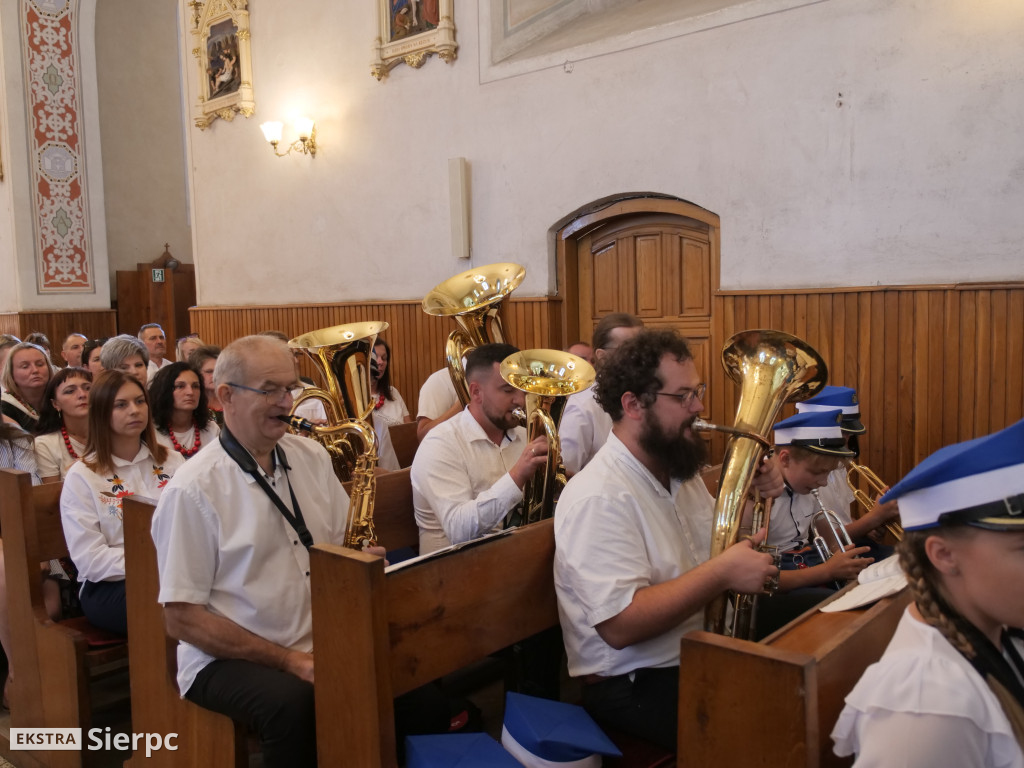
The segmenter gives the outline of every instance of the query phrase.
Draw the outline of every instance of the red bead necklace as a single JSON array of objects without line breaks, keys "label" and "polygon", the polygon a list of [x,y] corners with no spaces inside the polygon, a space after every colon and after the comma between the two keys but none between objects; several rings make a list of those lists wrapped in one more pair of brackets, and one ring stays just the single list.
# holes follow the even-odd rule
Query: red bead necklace
[{"label": "red bead necklace", "polygon": [[199,425],[194,425],[194,446],[190,449],[185,449],[179,444],[174,434],[173,429],[169,428],[168,431],[173,447],[186,459],[196,454],[202,445],[201,441]]},{"label": "red bead necklace", "polygon": [[62,425],[60,429],[66,449],[71,458],[78,459],[79,457],[77,453],[72,446],[71,440],[65,426]]},{"label": "red bead necklace", "polygon": [[378,397],[376,405],[374,406],[375,410],[379,410],[384,404],[385,400],[385,396],[383,392]]}]

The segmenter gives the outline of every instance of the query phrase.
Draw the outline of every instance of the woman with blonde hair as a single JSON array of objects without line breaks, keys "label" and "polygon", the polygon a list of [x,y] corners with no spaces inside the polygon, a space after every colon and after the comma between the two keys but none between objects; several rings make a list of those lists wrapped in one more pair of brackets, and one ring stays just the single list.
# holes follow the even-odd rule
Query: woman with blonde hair
[{"label": "woman with blonde hair", "polygon": [[855,767],[880,766],[1024,766],[1024,588],[1024,420],[994,434],[943,448],[922,462],[880,500],[897,499],[905,534],[897,549],[913,598],[880,662],[869,667],[850,695],[832,734],[838,756],[857,754]]},{"label": "woman with blonde hair", "polygon": [[157,442],[151,419],[146,389],[136,378],[120,371],[108,370],[98,377],[90,393],[89,432],[84,458],[68,469],[61,496],[61,517],[70,555],[78,569],[82,586],[80,597],[83,612],[93,625],[118,634],[127,635],[122,514],[123,498],[137,494],[156,500],[166,483],[184,460]]},{"label": "woman with blonde hair", "polygon": [[38,345],[27,342],[23,342],[13,345],[0,375],[4,392],[0,398],[0,411],[28,432],[32,432],[37,424],[47,385],[55,370],[46,352]]}]

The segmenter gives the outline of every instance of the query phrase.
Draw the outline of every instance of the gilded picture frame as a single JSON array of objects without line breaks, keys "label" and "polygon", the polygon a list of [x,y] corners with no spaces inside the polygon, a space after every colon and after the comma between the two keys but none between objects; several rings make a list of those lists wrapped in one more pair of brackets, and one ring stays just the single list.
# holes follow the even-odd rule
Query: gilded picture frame
[{"label": "gilded picture frame", "polygon": [[419,69],[431,53],[447,63],[452,63],[457,57],[456,29],[454,23],[454,0],[376,0],[378,5],[378,36],[373,47],[375,56],[371,66],[371,73],[379,81],[383,80],[394,67],[401,63]]},{"label": "gilded picture frame", "polygon": [[238,113],[247,118],[255,112],[255,104],[253,96],[248,0],[192,0],[187,5],[191,10],[191,21],[194,46],[192,52],[197,62],[198,86],[194,120],[196,126],[204,130],[218,118],[230,122]]}]

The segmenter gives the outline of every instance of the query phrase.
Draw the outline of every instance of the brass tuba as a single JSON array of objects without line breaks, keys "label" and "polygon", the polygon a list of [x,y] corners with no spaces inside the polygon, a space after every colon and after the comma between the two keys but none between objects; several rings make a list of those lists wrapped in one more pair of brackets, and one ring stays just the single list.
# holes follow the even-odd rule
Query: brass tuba
[{"label": "brass tuba", "polygon": [[593,384],[596,375],[593,366],[581,358],[566,352],[548,349],[534,349],[516,353],[506,358],[500,365],[500,375],[507,383],[526,393],[526,421],[528,442],[543,434],[548,438],[547,463],[528,480],[523,489],[524,498],[521,524],[530,524],[552,516],[555,503],[567,482],[560,452],[560,443],[557,429],[569,395],[586,390]]},{"label": "brass tuba", "polygon": [[[875,502],[870,495],[861,489],[859,480],[864,480],[877,500],[889,489],[875,472],[865,465],[859,464],[852,459],[847,462],[847,470],[846,481],[856,500],[866,513],[874,507]],[[883,525],[896,542],[903,540],[903,528],[898,519],[892,519]]]},{"label": "brass tuba", "polygon": [[460,326],[451,332],[446,343],[446,363],[456,391],[463,406],[469,404],[469,394],[462,359],[468,350],[484,344],[506,342],[502,326],[502,303],[521,283],[525,276],[525,267],[512,263],[496,263],[468,270],[452,277],[439,284],[424,297],[422,304],[424,312],[431,315],[453,317]]},{"label": "brass tuba", "polygon": [[[783,332],[772,330],[747,330],[731,337],[722,351],[722,363],[727,373],[741,388],[734,428],[748,434],[734,435],[727,443],[715,506],[710,556],[715,557],[736,542],[744,505],[753,478],[764,452],[768,433],[784,402],[802,400],[820,391],[827,379],[827,366],[819,354],[803,340]],[[725,631],[726,597],[725,593],[710,602],[705,611],[705,629],[721,634]]]},{"label": "brass tuba", "polygon": [[[335,471],[341,481],[353,480],[350,492],[349,529],[346,535],[345,546],[357,549],[377,543],[373,523],[373,508],[375,492],[375,469],[378,459],[378,439],[370,418],[374,407],[370,391],[370,361],[377,335],[388,328],[387,322],[364,322],[329,327],[301,335],[289,341],[290,348],[301,349],[312,360],[327,388],[310,387],[304,390],[295,401],[290,422],[293,427],[308,433],[325,447],[331,455]],[[327,426],[316,426],[300,418],[294,418],[295,408],[308,399],[318,399],[324,406],[328,422]]]}]

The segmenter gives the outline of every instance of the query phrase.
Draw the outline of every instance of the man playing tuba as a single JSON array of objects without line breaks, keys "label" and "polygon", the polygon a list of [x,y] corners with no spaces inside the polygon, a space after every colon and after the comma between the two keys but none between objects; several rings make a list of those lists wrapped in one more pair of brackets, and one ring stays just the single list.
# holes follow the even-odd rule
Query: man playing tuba
[{"label": "man playing tuba", "polygon": [[[607,441],[590,463],[567,483],[555,512],[556,553],[554,571],[559,611],[571,675],[584,679],[583,704],[598,722],[676,751],[680,636],[703,626],[703,607],[726,590],[752,594],[761,593],[768,580],[779,575],[770,555],[756,551],[750,541],[739,542],[709,560],[714,503],[698,474],[706,460],[706,447],[693,428],[693,421],[702,410],[704,388],[686,341],[672,330],[644,330],[616,350],[598,369],[596,397],[614,423]],[[777,466],[770,460],[757,473],[753,485],[765,496],[778,496],[784,487]],[[762,531],[753,537],[754,544],[764,537]]]}]

